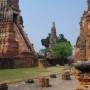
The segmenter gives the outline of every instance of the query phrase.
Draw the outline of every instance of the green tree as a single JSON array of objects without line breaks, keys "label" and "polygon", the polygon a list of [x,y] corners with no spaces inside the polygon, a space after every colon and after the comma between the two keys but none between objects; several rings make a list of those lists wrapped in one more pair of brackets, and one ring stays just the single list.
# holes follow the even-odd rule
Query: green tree
[{"label": "green tree", "polygon": [[[67,58],[72,55],[72,51],[73,49],[71,44],[70,41],[69,41],[65,38],[63,34],[59,34],[59,37],[58,35],[56,43],[53,47],[49,48],[50,41],[49,43],[50,38],[50,34],[48,34],[48,36],[44,39],[41,40],[42,45],[46,48],[42,50],[41,51],[46,58],[56,60],[55,61],[57,64],[57,62],[63,64],[68,61]],[[57,59],[55,59],[55,58],[56,58]],[[51,61],[52,61],[53,60],[51,60]]]},{"label": "green tree", "polygon": [[48,35],[45,39],[41,39],[42,46],[45,46],[43,47],[48,48],[50,43],[49,41],[50,39],[50,34],[48,34]]},{"label": "green tree", "polygon": [[68,61],[64,61],[67,60],[68,57],[72,55],[72,49],[73,49],[70,43],[66,42],[59,42],[61,43],[56,43],[56,45],[52,48],[51,49],[51,53],[54,53],[52,54],[56,56],[54,57],[58,57],[57,58],[61,64],[63,64]]},{"label": "green tree", "polygon": [[50,49],[48,48],[43,49],[39,50],[39,55],[45,56],[46,58],[47,51],[48,53]]},{"label": "green tree", "polygon": [[63,34],[59,34],[59,36],[57,38],[57,43],[64,42],[68,42],[68,41],[64,36]]}]

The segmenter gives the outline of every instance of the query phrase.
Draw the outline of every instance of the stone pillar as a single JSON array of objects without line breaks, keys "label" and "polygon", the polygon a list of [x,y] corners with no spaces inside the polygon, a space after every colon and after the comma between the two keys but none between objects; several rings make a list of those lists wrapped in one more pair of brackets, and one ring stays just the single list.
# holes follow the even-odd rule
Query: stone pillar
[{"label": "stone pillar", "polygon": [[40,78],[39,81],[39,87],[45,88],[43,87],[49,87],[50,86],[49,81],[49,79],[47,78]]}]

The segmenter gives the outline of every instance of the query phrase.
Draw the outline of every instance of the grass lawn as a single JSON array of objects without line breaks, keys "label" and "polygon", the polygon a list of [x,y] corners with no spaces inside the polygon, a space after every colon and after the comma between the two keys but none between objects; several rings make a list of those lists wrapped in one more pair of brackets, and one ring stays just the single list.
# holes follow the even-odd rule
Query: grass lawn
[{"label": "grass lawn", "polygon": [[2,69],[0,71],[0,81],[2,81],[15,80],[21,79],[32,78],[37,77],[44,76],[48,75],[52,73],[58,73],[62,72],[64,68],[59,66],[55,67],[47,68],[46,69],[42,68],[30,68],[16,69],[4,69],[6,70]]}]

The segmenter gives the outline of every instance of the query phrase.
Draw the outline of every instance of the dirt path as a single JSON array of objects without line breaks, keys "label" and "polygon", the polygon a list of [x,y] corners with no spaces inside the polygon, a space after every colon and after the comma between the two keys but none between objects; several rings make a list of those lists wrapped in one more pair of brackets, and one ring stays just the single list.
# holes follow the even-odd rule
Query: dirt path
[{"label": "dirt path", "polygon": [[55,79],[51,79],[50,77],[50,83],[52,86],[48,88],[41,88],[37,86],[38,84],[38,79],[37,81],[36,79],[34,84],[25,84],[24,82],[12,85],[9,85],[9,90],[75,90],[78,86],[78,81],[73,78],[71,78],[73,79],[68,81],[64,80],[61,80],[61,76],[57,76],[59,77]]}]

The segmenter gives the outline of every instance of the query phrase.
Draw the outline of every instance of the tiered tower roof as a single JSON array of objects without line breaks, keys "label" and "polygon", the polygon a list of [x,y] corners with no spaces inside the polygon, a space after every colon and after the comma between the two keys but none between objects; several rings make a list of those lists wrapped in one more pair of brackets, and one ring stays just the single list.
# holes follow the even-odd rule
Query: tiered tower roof
[{"label": "tiered tower roof", "polygon": [[50,39],[50,47],[51,47],[56,44],[57,34],[56,36],[56,31],[55,22],[53,22],[51,30]]}]

